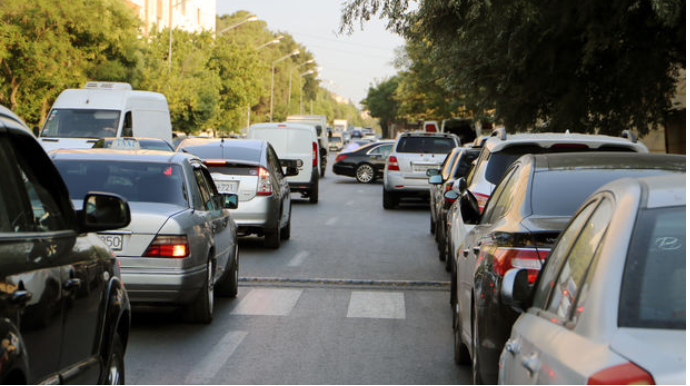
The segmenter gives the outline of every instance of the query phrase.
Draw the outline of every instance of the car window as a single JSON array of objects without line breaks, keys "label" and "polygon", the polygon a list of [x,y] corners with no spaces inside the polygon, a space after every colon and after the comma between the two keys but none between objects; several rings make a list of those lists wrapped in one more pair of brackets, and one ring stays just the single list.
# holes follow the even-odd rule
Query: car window
[{"label": "car window", "polygon": [[673,329],[686,330],[686,206],[681,207],[646,209],[639,213],[632,236],[624,271],[619,308],[618,324],[623,327]]},{"label": "car window", "polygon": [[491,224],[504,215],[508,210],[513,200],[513,193],[519,179],[518,166],[516,166],[508,172],[505,178],[501,182],[495,192],[490,199],[487,204],[484,217],[482,216],[481,224]]},{"label": "car window", "polygon": [[565,320],[571,312],[576,299],[581,289],[582,284],[602,238],[611,219],[613,205],[610,199],[605,198],[600,203],[588,221],[586,221],[578,238],[566,257],[551,293],[547,311],[555,315],[561,320]]},{"label": "car window", "polygon": [[268,161],[270,167],[275,174],[274,174],[276,178],[280,179],[284,176],[283,170],[278,157],[275,152],[269,144],[267,149]]},{"label": "car window", "polygon": [[463,151],[454,163],[452,169],[454,178],[466,177],[471,167],[472,161],[476,159],[478,154],[477,152],[467,151]]},{"label": "car window", "polygon": [[546,264],[541,271],[534,297],[533,306],[540,308],[544,307],[550,291],[555,286],[555,278],[564,259],[565,259],[573,244],[577,239],[582,229],[583,224],[588,220],[598,202],[597,200],[589,203],[572,219],[570,223],[562,233],[556,243],[554,248],[547,258]]},{"label": "car window", "polygon": [[6,137],[0,137],[0,175],[2,175],[4,183],[0,184],[0,233],[30,232],[34,230],[32,211],[22,185],[18,181],[19,178],[16,169],[12,166],[16,163],[10,161],[12,158],[9,142]]},{"label": "car window", "polygon": [[487,159],[490,153],[487,148],[484,148],[481,152],[475,163],[475,166],[471,168],[471,169],[468,174],[467,178],[468,186],[470,186],[473,182],[479,168],[482,162]]},{"label": "car window", "polygon": [[444,154],[449,152],[456,147],[456,143],[452,138],[440,137],[435,137],[431,136],[427,137],[409,137],[405,136],[400,138],[395,152],[402,153],[421,153]]},{"label": "car window", "polygon": [[393,145],[382,145],[380,146],[373,148],[375,149],[370,150],[368,154],[371,155],[375,155],[386,156],[390,153],[392,146]]},{"label": "car window", "polygon": [[[194,168],[194,172],[195,178],[199,188],[202,201],[205,210],[213,210],[217,209],[214,200],[212,199],[213,195],[213,191],[203,172],[201,168]],[[212,185],[214,187],[216,186]]]},{"label": "car window", "polygon": [[443,163],[441,167],[441,175],[443,180],[445,181],[449,178],[452,168],[453,164],[454,165],[459,153],[461,152],[457,151],[451,151],[447,156]]},{"label": "car window", "polygon": [[128,112],[125,114],[124,121],[121,136],[122,137],[133,137],[132,113],[133,112]]}]

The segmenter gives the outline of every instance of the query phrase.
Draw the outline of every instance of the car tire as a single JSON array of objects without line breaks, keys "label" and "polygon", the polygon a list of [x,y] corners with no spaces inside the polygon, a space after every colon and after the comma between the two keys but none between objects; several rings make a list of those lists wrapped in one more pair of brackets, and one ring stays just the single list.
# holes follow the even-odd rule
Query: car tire
[{"label": "car tire", "polygon": [[394,209],[398,204],[398,197],[393,193],[388,192],[384,187],[383,192],[383,208],[386,209]]},{"label": "car tire", "polygon": [[278,220],[278,224],[272,229],[266,230],[264,232],[264,247],[272,249],[278,249],[280,246],[281,234],[281,230],[280,225]]},{"label": "car tire", "polygon": [[213,269],[213,262],[209,259],[205,272],[206,276],[204,283],[196,299],[192,303],[187,306],[186,313],[186,318],[189,322],[208,324],[213,320],[214,296]]},{"label": "car tire", "polygon": [[309,193],[309,203],[314,204],[318,203],[319,197],[319,188],[318,179],[315,184],[311,189]]},{"label": "car tire", "polygon": [[290,239],[291,235],[291,217],[292,219],[291,210],[291,206],[290,206],[287,225],[281,230],[280,235],[280,239],[282,240],[286,240]]},{"label": "car tire", "polygon": [[479,359],[479,344],[477,316],[477,307],[475,301],[473,305],[472,320],[472,356],[471,360],[472,370],[472,380],[475,385],[479,385],[484,384],[481,374],[481,371]]},{"label": "car tire", "polygon": [[121,338],[117,330],[113,335],[111,345],[108,356],[105,369],[105,375],[102,379],[102,384],[115,385],[125,385],[125,363],[124,359],[125,353]]},{"label": "car tire", "polygon": [[231,262],[221,278],[220,278],[215,287],[214,291],[216,295],[224,297],[229,297],[233,298],[237,297],[238,292],[239,272],[239,256],[238,247],[236,243],[231,261]]},{"label": "car tire", "polygon": [[461,328],[459,324],[460,318],[458,314],[457,302],[453,308],[453,324],[452,324],[454,332],[454,360],[457,365],[466,365],[471,362],[471,358],[468,350],[466,346],[462,341]]},{"label": "car tire", "polygon": [[444,244],[445,249],[446,261],[445,268],[446,272],[451,272],[455,257],[453,251],[451,251],[450,242],[450,240],[448,240],[448,236],[446,234]]},{"label": "car tire", "polygon": [[322,156],[321,161],[320,178],[324,178],[325,176],[326,171],[327,167],[327,158]]},{"label": "car tire", "polygon": [[443,225],[439,222],[437,222],[437,228],[436,232],[437,246],[439,252],[438,255],[440,261],[445,262],[446,260],[446,254],[445,239],[443,229],[442,230]]},{"label": "car tire", "polygon": [[436,225],[434,221],[433,222],[433,218],[430,214],[430,233],[433,235],[435,235],[436,229]]},{"label": "car tire", "polygon": [[367,184],[372,183],[376,180],[376,172],[373,166],[369,164],[363,163],[357,167],[355,175],[356,180],[361,183]]}]

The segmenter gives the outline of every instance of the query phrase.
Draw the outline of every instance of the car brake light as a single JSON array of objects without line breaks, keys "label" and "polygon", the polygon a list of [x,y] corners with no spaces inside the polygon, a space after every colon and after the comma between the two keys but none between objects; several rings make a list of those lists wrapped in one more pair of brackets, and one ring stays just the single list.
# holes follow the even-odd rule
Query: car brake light
[{"label": "car brake light", "polygon": [[587,383],[589,385],[603,385],[607,384],[620,385],[651,385],[655,384],[653,378],[648,372],[632,363],[626,363],[606,368],[594,374],[588,378]]},{"label": "car brake light", "polygon": [[159,257],[182,258],[189,256],[189,245],[186,236],[157,236],[149,246],[144,254],[144,257]]},{"label": "car brake light", "polygon": [[223,160],[205,160],[204,163],[205,165],[210,166],[217,166],[226,165],[227,163],[227,161]]},{"label": "car brake light", "polygon": [[489,198],[489,196],[484,194],[472,192],[477,201],[478,206],[480,214],[483,213],[484,208]]},{"label": "car brake light", "polygon": [[436,127],[436,126],[432,124],[428,124],[424,126],[426,127],[425,128],[426,132],[437,132]]},{"label": "car brake light", "polygon": [[389,156],[387,169],[390,171],[397,171],[401,170],[399,168],[397,157],[393,156]]},{"label": "car brake light", "polygon": [[345,154],[341,154],[336,157],[335,162],[339,162],[345,159],[346,157],[347,159],[347,155]]},{"label": "car brake light", "polygon": [[257,190],[257,195],[266,196],[273,194],[269,171],[263,167],[259,167],[258,185]]},{"label": "car brake light", "polygon": [[528,279],[530,283],[534,283],[541,268],[543,262],[550,251],[549,249],[536,248],[532,247],[497,247],[494,252],[493,269],[496,274],[502,277],[510,268],[524,268],[528,269]]},{"label": "car brake light", "polygon": [[312,165],[313,167],[317,167],[318,165],[318,146],[316,142],[314,142],[312,143],[313,151],[313,158]]},{"label": "car brake light", "polygon": [[452,190],[452,184],[448,183],[445,185],[444,192],[445,193],[449,191]]}]

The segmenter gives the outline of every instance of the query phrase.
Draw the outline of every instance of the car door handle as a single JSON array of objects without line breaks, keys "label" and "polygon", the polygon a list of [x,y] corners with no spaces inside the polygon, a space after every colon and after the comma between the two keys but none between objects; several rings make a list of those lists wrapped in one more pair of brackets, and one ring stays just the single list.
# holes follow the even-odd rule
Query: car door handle
[{"label": "car door handle", "polygon": [[539,366],[539,361],[536,353],[531,353],[530,355],[524,356],[522,358],[521,362],[522,366],[528,370],[530,374],[530,377],[534,375],[537,371]]},{"label": "car door handle", "polygon": [[514,356],[516,356],[520,351],[519,343],[517,339],[513,338],[514,339],[511,339],[507,342],[505,347],[506,351]]},{"label": "car door handle", "polygon": [[18,289],[11,293],[9,300],[12,304],[24,305],[25,304],[32,298],[32,294],[28,291],[23,289]]},{"label": "car door handle", "polygon": [[70,278],[63,283],[63,289],[68,291],[74,289],[79,288],[81,285],[81,279],[77,278]]}]

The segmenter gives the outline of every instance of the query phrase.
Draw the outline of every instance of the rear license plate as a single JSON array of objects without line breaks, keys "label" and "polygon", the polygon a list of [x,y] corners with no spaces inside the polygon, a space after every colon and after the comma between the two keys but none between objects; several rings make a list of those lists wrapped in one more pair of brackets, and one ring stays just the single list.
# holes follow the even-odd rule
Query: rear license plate
[{"label": "rear license plate", "polygon": [[123,247],[123,236],[121,235],[99,235],[100,239],[114,251],[121,251]]},{"label": "rear license plate", "polygon": [[413,168],[414,172],[426,173],[427,170],[432,168],[435,166],[433,165],[414,165]]},{"label": "rear license plate", "polygon": [[231,181],[227,182],[216,182],[216,186],[219,193],[236,193],[238,188],[239,182],[240,181]]}]

